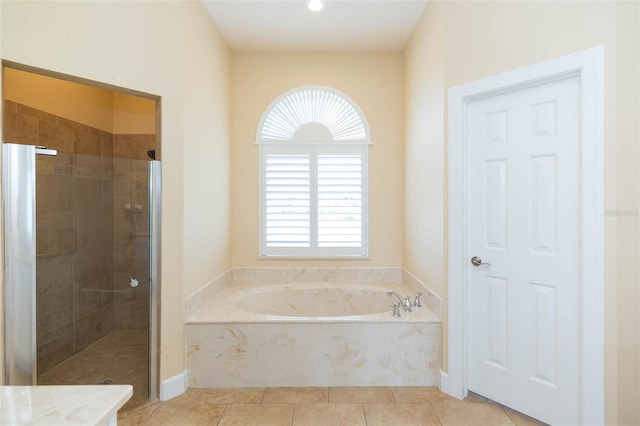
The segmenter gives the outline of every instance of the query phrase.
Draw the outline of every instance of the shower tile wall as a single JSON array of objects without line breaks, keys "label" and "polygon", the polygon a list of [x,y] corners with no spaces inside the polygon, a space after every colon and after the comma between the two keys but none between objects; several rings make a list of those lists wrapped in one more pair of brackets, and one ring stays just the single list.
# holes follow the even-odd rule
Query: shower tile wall
[{"label": "shower tile wall", "polygon": [[[148,283],[147,176],[146,172],[147,160],[146,150],[156,148],[154,135],[116,135],[10,101],[4,100],[4,142],[44,145],[59,151],[56,157],[37,156],[38,183],[36,192],[37,212],[36,222],[37,240],[37,311],[38,373],[42,373],[91,345],[114,330],[144,329],[147,325]],[[129,278],[136,275],[141,284],[135,290],[129,286]],[[141,205],[141,212],[126,211],[125,204]],[[146,161],[135,161],[136,157]]]}]

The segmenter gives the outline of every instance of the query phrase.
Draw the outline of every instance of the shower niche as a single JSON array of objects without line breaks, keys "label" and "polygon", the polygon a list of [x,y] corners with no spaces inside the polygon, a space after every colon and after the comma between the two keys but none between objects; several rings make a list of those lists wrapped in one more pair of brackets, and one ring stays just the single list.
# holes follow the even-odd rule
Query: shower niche
[{"label": "shower niche", "polygon": [[[3,64],[3,173],[5,228],[5,270],[7,332],[5,336],[6,382],[13,384],[132,384],[134,389],[133,397],[124,408],[132,407],[157,396],[157,360],[153,357],[156,338],[158,280],[160,149],[158,134],[159,101],[150,96],[125,93]],[[24,284],[26,277],[33,281],[29,294],[20,294],[27,289],[12,287],[16,280]],[[15,308],[15,299],[31,305],[29,312]],[[33,253],[33,264],[25,264],[23,253]]]}]

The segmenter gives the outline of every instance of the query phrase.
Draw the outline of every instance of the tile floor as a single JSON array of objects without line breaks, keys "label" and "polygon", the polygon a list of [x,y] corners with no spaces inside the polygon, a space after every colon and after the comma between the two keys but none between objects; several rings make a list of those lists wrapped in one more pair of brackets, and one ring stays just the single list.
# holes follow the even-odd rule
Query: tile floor
[{"label": "tile floor", "polygon": [[112,380],[112,384],[131,384],[134,389],[132,398],[123,406],[123,411],[141,405],[148,401],[148,345],[147,330],[117,330],[109,334],[94,344],[39,376],[38,377],[38,385],[71,385],[94,384],[106,379]]},{"label": "tile floor", "polygon": [[119,414],[118,424],[122,426],[147,425],[243,425],[301,425],[336,426],[359,425],[367,426],[382,425],[398,426],[421,425],[544,425],[537,421],[477,395],[471,395],[462,401],[449,397],[433,387],[323,387],[319,388],[275,388],[189,389],[185,394],[166,402],[157,402]]}]

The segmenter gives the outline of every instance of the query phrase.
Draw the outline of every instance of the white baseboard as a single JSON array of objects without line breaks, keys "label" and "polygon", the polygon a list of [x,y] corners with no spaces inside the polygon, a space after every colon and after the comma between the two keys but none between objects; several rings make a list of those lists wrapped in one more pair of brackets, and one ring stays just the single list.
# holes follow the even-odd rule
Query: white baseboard
[{"label": "white baseboard", "polygon": [[182,394],[186,392],[187,388],[187,380],[188,376],[186,368],[182,373],[171,377],[161,381],[160,390],[160,401],[166,401]]},{"label": "white baseboard", "polygon": [[467,396],[465,391],[464,394],[459,391],[453,390],[449,380],[449,376],[447,372],[440,370],[440,390],[444,393],[455,398],[459,399],[463,399]]},{"label": "white baseboard", "polygon": [[440,390],[444,393],[449,394],[449,385],[448,374],[440,369],[440,387],[439,385]]}]

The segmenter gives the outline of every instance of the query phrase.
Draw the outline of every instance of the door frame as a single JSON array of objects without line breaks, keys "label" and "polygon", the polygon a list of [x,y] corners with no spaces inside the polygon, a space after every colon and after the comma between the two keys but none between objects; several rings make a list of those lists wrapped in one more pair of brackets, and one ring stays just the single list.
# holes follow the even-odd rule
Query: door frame
[{"label": "door frame", "polygon": [[468,106],[470,102],[531,87],[574,76],[580,79],[581,92],[580,135],[580,250],[579,273],[581,277],[580,303],[580,424],[604,424],[604,225],[603,120],[604,79],[604,47],[593,48],[451,88],[448,92],[448,312],[448,373],[442,373],[441,390],[462,400],[468,393],[468,353],[467,336],[468,306],[474,302],[467,297],[467,264],[470,254],[467,247],[468,181],[468,136],[465,132]]}]

